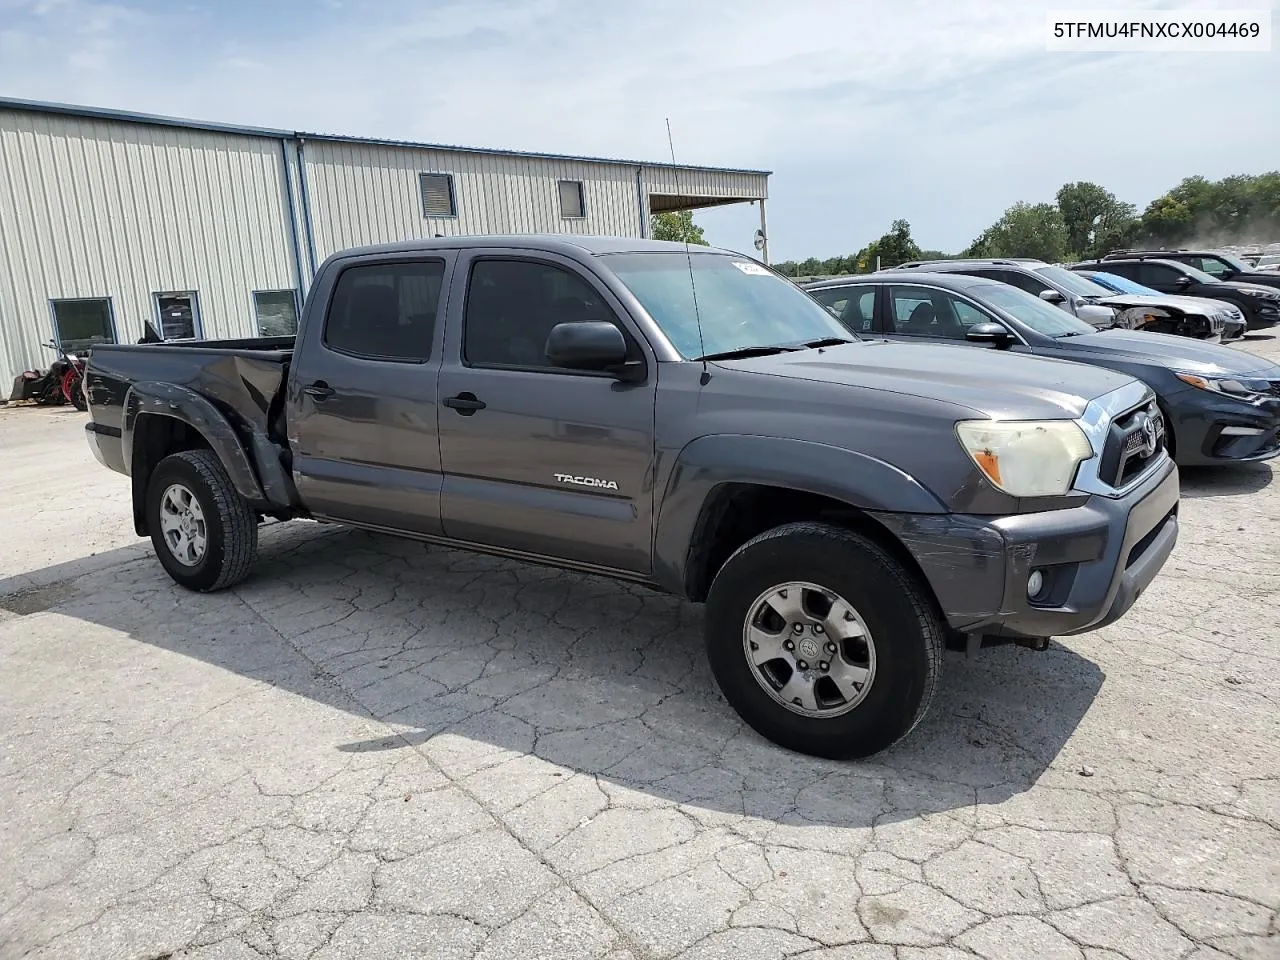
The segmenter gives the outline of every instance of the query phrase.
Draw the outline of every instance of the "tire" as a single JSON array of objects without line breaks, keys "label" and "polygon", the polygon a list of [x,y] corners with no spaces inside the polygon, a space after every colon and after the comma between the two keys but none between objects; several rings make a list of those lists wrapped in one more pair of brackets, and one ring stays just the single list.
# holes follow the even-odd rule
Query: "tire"
[{"label": "tire", "polygon": [[81,375],[74,371],[68,371],[62,382],[62,392],[66,399],[79,411],[83,412],[87,410],[88,404],[83,388],[83,381]]},{"label": "tire", "polygon": [[[210,593],[241,582],[247,575],[256,555],[258,538],[256,517],[248,504],[235,488],[216,454],[208,450],[190,450],[168,456],[157,465],[149,482],[146,503],[146,518],[156,556],[174,582],[192,590]],[[170,537],[175,521],[180,525],[184,516],[191,522],[186,528],[192,535],[184,538],[178,532],[178,542],[187,548],[172,546]],[[171,508],[193,501],[196,507],[186,514]],[[202,535],[204,549],[194,549]]]},{"label": "tire", "polygon": [[[729,703],[749,726],[776,744],[801,753],[838,760],[866,757],[884,750],[909,734],[926,714],[936,692],[941,671],[945,629],[932,600],[913,574],[877,543],[850,530],[818,522],[798,522],[771,529],[740,547],[717,573],[707,597],[705,628],[708,658],[716,680]],[[774,637],[779,622],[774,601],[762,607],[761,601],[782,584],[806,584],[820,589],[802,591],[807,611],[775,635],[792,640],[793,650],[762,668],[753,666],[752,659],[768,656],[767,642],[755,648],[751,637]],[[816,650],[823,643],[818,672],[808,660],[794,660],[808,670],[795,672],[802,687],[806,676],[816,676],[809,695],[784,704],[788,660]],[[844,604],[843,613],[822,607],[833,595]],[[859,691],[848,681],[861,670],[868,677]],[[831,641],[837,624],[847,637]],[[802,713],[805,698],[818,712]],[[765,633],[748,630],[763,622]],[[854,635],[860,631],[870,635],[865,642]],[[802,620],[804,633],[791,633]],[[830,626],[822,628],[824,609]],[[841,673],[842,688],[833,678]]]}]

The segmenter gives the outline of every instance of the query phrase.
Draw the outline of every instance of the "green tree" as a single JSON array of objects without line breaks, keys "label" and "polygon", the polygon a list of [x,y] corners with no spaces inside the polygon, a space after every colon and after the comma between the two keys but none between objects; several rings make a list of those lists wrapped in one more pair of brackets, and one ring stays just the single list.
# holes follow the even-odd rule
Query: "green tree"
[{"label": "green tree", "polygon": [[1136,226],[1135,209],[1133,205],[1120,201],[1111,193],[1096,183],[1081,181],[1065,184],[1056,194],[1058,208],[1067,232],[1067,254],[1078,257],[1096,257],[1125,244]]},{"label": "green tree", "polygon": [[692,211],[680,211],[652,214],[650,234],[653,239],[704,245],[709,245],[704,236],[704,230],[693,222]]},{"label": "green tree", "polygon": [[1021,201],[1008,208],[1002,217],[981,234],[965,252],[966,256],[985,257],[1029,257],[1052,262],[1060,261],[1066,258],[1068,244],[1067,229],[1057,205],[1046,203],[1031,205]]},{"label": "green tree", "polygon": [[881,269],[887,269],[915,259],[920,259],[921,252],[911,235],[909,222],[904,219],[896,219],[892,223],[889,231],[863,249],[857,256],[858,266],[857,272],[870,272],[876,269],[877,257]]}]

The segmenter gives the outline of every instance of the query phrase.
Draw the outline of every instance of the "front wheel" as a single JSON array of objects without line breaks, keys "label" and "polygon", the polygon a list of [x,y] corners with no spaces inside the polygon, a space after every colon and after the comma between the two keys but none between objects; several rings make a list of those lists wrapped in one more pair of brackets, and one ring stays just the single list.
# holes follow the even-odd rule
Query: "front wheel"
[{"label": "front wheel", "polygon": [[146,506],[148,527],[157,557],[171,578],[185,588],[205,592],[226,588],[243,580],[253,563],[257,548],[257,524],[253,511],[234,486],[218,457],[210,450],[189,450],[170,455],[158,464],[150,479]]},{"label": "front wheel", "polygon": [[805,522],[784,525],[759,535],[737,550],[717,573],[706,603],[706,641],[711,668],[726,699],[752,728],[775,743],[798,752],[835,759],[865,757],[884,750],[912,731],[928,710],[940,677],[944,632],[933,604],[915,577],[897,559],[873,541],[853,531],[823,523]]}]

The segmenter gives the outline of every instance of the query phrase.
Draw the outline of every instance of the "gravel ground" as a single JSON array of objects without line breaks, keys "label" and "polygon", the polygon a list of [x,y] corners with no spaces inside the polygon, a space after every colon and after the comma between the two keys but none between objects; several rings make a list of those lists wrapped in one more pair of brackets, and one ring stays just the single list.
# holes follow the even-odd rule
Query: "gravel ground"
[{"label": "gravel ground", "polygon": [[[0,958],[113,958],[763,958],[941,960],[966,957],[1116,960],[1280,957],[1280,494],[1270,465],[1184,473],[1183,533],[1172,561],[1130,614],[1112,627],[1034,652],[1009,647],[946,660],[942,692],[927,722],[895,749],[866,763],[830,763],[782,752],[743,727],[716,693],[701,652],[700,608],[610,582],[302,522],[265,527],[256,575],[232,592],[198,597],[174,586],[131,530],[127,482],[91,460],[76,412],[0,408]],[[1239,348],[1280,357],[1280,341],[1257,337]]]}]

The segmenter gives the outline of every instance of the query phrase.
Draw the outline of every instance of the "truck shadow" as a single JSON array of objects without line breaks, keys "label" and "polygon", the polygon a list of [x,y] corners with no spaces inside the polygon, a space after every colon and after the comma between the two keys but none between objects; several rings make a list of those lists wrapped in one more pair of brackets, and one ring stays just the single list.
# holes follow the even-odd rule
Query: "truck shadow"
[{"label": "truck shadow", "polygon": [[384,737],[333,747],[354,754],[418,748],[454,777],[514,756],[532,756],[659,799],[796,826],[868,826],[1000,802],[1029,789],[1052,763],[1087,711],[1105,679],[1097,666],[1057,642],[1044,654],[1004,646],[970,659],[948,653],[940,692],[923,724],[893,749],[863,762],[832,762],[783,751],[746,728],[720,696],[704,660],[700,608],[629,585],[348,530],[300,522],[263,527],[260,561],[251,579],[232,592],[193,595],[172,584],[143,543],[0,582],[0,608],[26,617],[53,610],[342,710],[390,724]]}]

